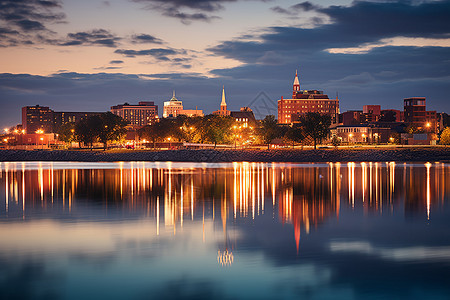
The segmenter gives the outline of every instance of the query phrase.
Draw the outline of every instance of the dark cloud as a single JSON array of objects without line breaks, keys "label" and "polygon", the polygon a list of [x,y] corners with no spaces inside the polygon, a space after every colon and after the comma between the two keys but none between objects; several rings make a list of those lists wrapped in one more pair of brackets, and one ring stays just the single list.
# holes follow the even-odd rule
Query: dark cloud
[{"label": "dark cloud", "polygon": [[[291,88],[293,72],[300,67],[301,85],[307,89],[321,89],[333,97],[337,91],[341,97],[341,110],[350,109],[361,109],[362,105],[376,103],[388,108],[401,109],[402,98],[413,96],[426,96],[431,110],[449,111],[450,107],[446,100],[450,88],[444,84],[450,79],[450,55],[447,47],[400,47],[388,46],[378,47],[358,55],[330,53],[326,49],[356,47],[367,43],[376,44],[381,40],[396,37],[424,37],[445,38],[450,36],[450,22],[446,16],[450,14],[450,1],[421,2],[417,4],[408,1],[368,2],[358,1],[349,6],[333,6],[325,8],[315,7],[302,3],[302,10],[316,10],[330,19],[332,23],[320,25],[309,29],[294,27],[271,27],[252,37],[239,37],[233,40],[223,42],[209,49],[214,54],[241,61],[242,65],[238,67],[210,71],[216,76],[238,80],[253,80],[262,82],[270,94],[288,96]],[[271,87],[273,82],[281,85]]]},{"label": "dark cloud", "polygon": [[66,40],[58,41],[58,45],[64,46],[85,45],[93,45],[111,47],[117,47],[117,42],[121,40],[121,38],[104,29],[94,29],[94,30],[82,32],[70,33],[68,34]]},{"label": "dark cloud", "polygon": [[136,50],[116,49],[115,53],[124,55],[127,57],[146,56],[150,56],[158,60],[159,61],[171,61],[171,58],[168,57],[171,56],[179,54],[186,54],[186,50],[177,50],[169,48],[153,48],[155,49],[140,50]]},{"label": "dark cloud", "polygon": [[162,40],[151,35],[147,34],[140,34],[138,35],[133,35],[131,39],[132,43],[139,44],[145,43],[162,44],[163,42]]},{"label": "dark cloud", "polygon": [[48,34],[52,32],[47,26],[52,23],[59,22],[64,22],[65,18],[65,14],[61,12],[62,6],[61,1],[57,0],[49,0],[45,1],[41,0],[23,0],[19,1],[15,0],[0,0],[0,19],[6,31],[0,32],[1,39],[0,44],[2,46],[15,46],[21,44],[29,44],[30,39],[33,39],[37,33],[42,34]]},{"label": "dark cloud", "polygon": [[272,7],[271,10],[278,13],[292,16],[297,15],[302,11],[306,12],[319,9],[319,6],[315,5],[308,1],[304,2],[293,5],[286,9],[279,6]]},{"label": "dark cloud", "polygon": [[310,29],[295,27],[272,27],[259,36],[253,37],[260,42],[238,39],[224,42],[210,49],[215,54],[239,60],[246,63],[255,63],[269,51],[282,52],[293,48],[296,53],[311,53],[315,51],[322,51],[329,48],[355,47],[365,43],[376,42],[380,39],[399,36],[414,37],[427,37],[444,38],[450,35],[450,22],[447,17],[450,13],[450,1],[423,3],[419,5],[414,5],[403,2],[373,3],[365,2],[356,2],[351,6],[347,7],[341,6],[333,6],[319,10],[329,16],[333,22]]},{"label": "dark cloud", "polygon": [[215,16],[210,16],[204,13],[194,13],[190,14],[190,13],[181,12],[177,9],[175,8],[172,8],[164,10],[163,15],[165,16],[179,19],[183,24],[187,25],[191,23],[193,21],[201,21],[210,22],[210,21],[215,19],[219,19],[219,17]]},{"label": "dark cloud", "polygon": [[125,62],[121,60],[120,60],[113,60],[108,63],[113,64],[121,64]]},{"label": "dark cloud", "polygon": [[[184,24],[189,24],[193,21],[200,21],[209,22],[215,19],[219,19],[219,17],[212,14],[224,9],[224,4],[238,1],[240,0],[131,0],[131,1],[144,4],[144,8],[150,10],[156,10],[161,12],[165,16],[178,19]],[[267,1],[265,0],[254,0],[257,1]]]}]

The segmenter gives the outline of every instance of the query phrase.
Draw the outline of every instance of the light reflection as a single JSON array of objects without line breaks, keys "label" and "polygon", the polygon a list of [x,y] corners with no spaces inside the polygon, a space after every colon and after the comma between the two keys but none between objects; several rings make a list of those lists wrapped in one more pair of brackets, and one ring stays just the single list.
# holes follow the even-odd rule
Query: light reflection
[{"label": "light reflection", "polygon": [[427,220],[431,219],[430,218],[430,207],[431,201],[430,184],[430,174],[431,162],[430,164],[429,162],[425,164],[427,172],[427,181],[426,194],[426,198],[427,216]]},{"label": "light reflection", "polygon": [[[405,214],[420,212],[429,220],[433,207],[449,197],[450,167],[442,163],[434,164],[429,163],[413,166],[396,169],[396,163],[349,163],[342,166],[339,162],[319,166],[248,163],[233,163],[227,168],[186,168],[163,164],[149,167],[148,162],[128,163],[121,162],[111,169],[61,169],[55,164],[35,163],[36,169],[28,169],[27,163],[3,163],[0,172],[0,181],[5,204],[0,211],[2,216],[26,218],[38,209],[61,211],[67,215],[77,211],[78,199],[89,199],[103,203],[106,211],[120,209],[137,215],[140,211],[150,211],[156,221],[156,235],[160,235],[160,222],[164,222],[165,228],[176,234],[177,226],[184,228],[201,218],[203,230],[202,237],[206,242],[205,220],[215,219],[216,206],[223,206],[221,218],[232,218],[235,222],[245,218],[255,220],[267,212],[292,227],[297,252],[301,254],[301,237],[314,231],[319,224],[332,217],[338,218],[342,209],[358,209],[363,206],[364,211],[380,214],[392,213],[394,208],[404,210]],[[272,202],[273,206],[265,209],[265,200]],[[383,210],[386,205],[392,209]]]}]

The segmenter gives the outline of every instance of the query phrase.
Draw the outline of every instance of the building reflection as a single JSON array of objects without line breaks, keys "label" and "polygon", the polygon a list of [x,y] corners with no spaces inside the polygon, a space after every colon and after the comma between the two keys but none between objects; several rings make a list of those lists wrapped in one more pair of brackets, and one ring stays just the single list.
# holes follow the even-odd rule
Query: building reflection
[{"label": "building reflection", "polygon": [[[445,199],[449,199],[450,165],[441,163],[407,164],[390,162],[384,163],[338,163],[301,165],[266,163],[234,163],[229,167],[189,167],[166,163],[153,165],[143,162],[118,163],[114,169],[55,169],[52,163],[40,163],[34,168],[28,168],[26,163],[0,163],[0,218],[15,218],[19,219],[47,217],[51,215],[59,218],[87,218],[84,208],[88,207],[90,214],[95,213],[109,218],[146,217],[154,218],[156,225],[156,235],[160,235],[160,228],[173,231],[173,235],[188,222],[202,221],[204,230],[205,220],[222,221],[223,243],[218,246],[218,263],[222,265],[232,264],[234,245],[230,241],[227,231],[227,223],[237,224],[242,221],[251,221],[268,213],[283,223],[292,225],[297,253],[301,247],[300,242],[302,234],[309,234],[322,223],[331,218],[339,219],[342,210],[361,210],[366,214],[387,214],[402,213],[407,217],[421,217],[431,222],[433,218],[433,213],[443,207]],[[203,241],[207,237],[203,231]]]}]

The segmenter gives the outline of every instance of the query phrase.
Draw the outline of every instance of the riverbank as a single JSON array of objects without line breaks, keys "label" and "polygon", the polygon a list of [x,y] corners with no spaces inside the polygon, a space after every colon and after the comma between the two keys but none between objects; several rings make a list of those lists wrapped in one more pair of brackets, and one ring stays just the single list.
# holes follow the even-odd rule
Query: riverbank
[{"label": "riverbank", "polygon": [[32,151],[20,150],[0,150],[0,161],[68,161],[91,162],[136,161],[166,161],[189,162],[237,162],[241,161],[256,162],[361,162],[365,161],[380,162],[392,161],[401,162],[450,162],[450,148],[439,147],[419,148],[398,148],[330,149],[307,150],[185,150],[143,151],[71,151],[57,150],[53,151],[37,150]]}]

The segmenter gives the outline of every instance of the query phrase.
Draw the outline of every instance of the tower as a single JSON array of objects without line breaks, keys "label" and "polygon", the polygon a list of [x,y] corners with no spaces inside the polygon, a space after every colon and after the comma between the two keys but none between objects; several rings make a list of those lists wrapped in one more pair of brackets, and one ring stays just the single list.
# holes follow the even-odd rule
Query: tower
[{"label": "tower", "polygon": [[220,106],[220,110],[222,111],[226,111],[227,109],[227,105],[225,100],[225,96],[224,85],[223,87],[222,96],[222,100]]},{"label": "tower", "polygon": [[295,99],[296,99],[297,92],[301,91],[300,90],[300,85],[298,77],[297,70],[296,71],[296,72],[293,85],[293,94],[292,98]]}]

